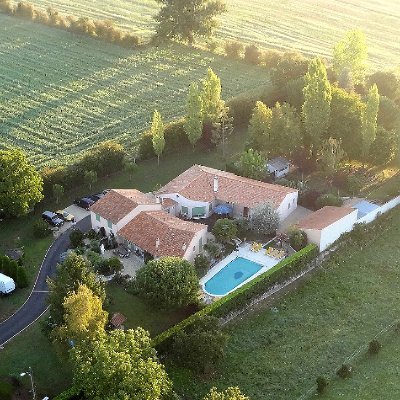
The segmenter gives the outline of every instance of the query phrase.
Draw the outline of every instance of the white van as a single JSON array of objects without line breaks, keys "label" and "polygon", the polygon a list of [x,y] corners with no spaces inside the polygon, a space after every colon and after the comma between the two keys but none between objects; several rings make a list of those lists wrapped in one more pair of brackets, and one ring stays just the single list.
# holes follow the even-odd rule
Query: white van
[{"label": "white van", "polygon": [[0,274],[0,294],[7,294],[12,292],[15,288],[15,283],[13,279],[1,273]]}]

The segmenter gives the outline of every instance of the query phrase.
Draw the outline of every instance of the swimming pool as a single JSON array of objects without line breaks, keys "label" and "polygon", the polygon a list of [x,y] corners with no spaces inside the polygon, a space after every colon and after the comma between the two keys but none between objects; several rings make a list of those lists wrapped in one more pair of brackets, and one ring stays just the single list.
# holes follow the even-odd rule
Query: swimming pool
[{"label": "swimming pool", "polygon": [[204,289],[208,294],[216,296],[222,296],[227,294],[232,291],[242,283],[246,281],[263,268],[263,265],[254,262],[242,257],[237,257],[226,265],[217,273],[208,280],[204,285]]}]

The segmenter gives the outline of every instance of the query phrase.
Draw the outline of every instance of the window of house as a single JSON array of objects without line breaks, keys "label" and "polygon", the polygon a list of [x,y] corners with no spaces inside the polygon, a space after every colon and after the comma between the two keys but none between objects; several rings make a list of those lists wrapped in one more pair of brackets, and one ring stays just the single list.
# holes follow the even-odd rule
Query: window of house
[{"label": "window of house", "polygon": [[181,209],[181,213],[185,215],[188,215],[188,207],[182,206]]},{"label": "window of house", "polygon": [[290,205],[291,206],[289,202],[288,207],[288,209],[290,209]]},{"label": "window of house", "polygon": [[196,249],[196,246],[193,246],[193,253]]},{"label": "window of house", "polygon": [[201,251],[203,246],[202,239],[202,237],[200,237],[199,242],[199,251]]},{"label": "window of house", "polygon": [[192,217],[204,217],[206,213],[206,208],[204,207],[195,207],[193,208],[192,209]]},{"label": "window of house", "polygon": [[101,219],[100,215],[96,214],[96,220],[98,221],[102,220]]},{"label": "window of house", "polygon": [[108,221],[108,226],[111,230],[113,225],[111,221]]}]

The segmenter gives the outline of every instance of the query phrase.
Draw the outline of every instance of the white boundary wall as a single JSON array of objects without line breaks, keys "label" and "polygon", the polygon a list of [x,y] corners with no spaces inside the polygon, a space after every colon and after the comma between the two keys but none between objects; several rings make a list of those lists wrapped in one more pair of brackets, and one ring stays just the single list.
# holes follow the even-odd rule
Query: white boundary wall
[{"label": "white boundary wall", "polygon": [[372,211],[356,221],[356,224],[363,223],[369,223],[376,219],[378,215],[379,215],[388,211],[400,204],[400,196],[397,196],[381,206]]}]

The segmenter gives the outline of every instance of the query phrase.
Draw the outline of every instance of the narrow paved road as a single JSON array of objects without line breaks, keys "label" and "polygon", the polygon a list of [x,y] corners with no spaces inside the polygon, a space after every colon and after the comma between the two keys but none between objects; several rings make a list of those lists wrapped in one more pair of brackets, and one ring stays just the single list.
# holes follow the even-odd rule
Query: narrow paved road
[{"label": "narrow paved road", "polygon": [[[56,271],[56,267],[60,254],[66,251],[69,246],[69,230],[57,238],[50,247],[46,255],[31,294],[27,300],[17,312],[0,324],[0,347],[4,345],[20,333],[38,319],[46,310],[48,306],[46,298],[47,298],[48,289],[46,279],[48,276],[53,277]],[[88,216],[76,223],[75,227],[85,231],[90,230],[90,216]]]}]

